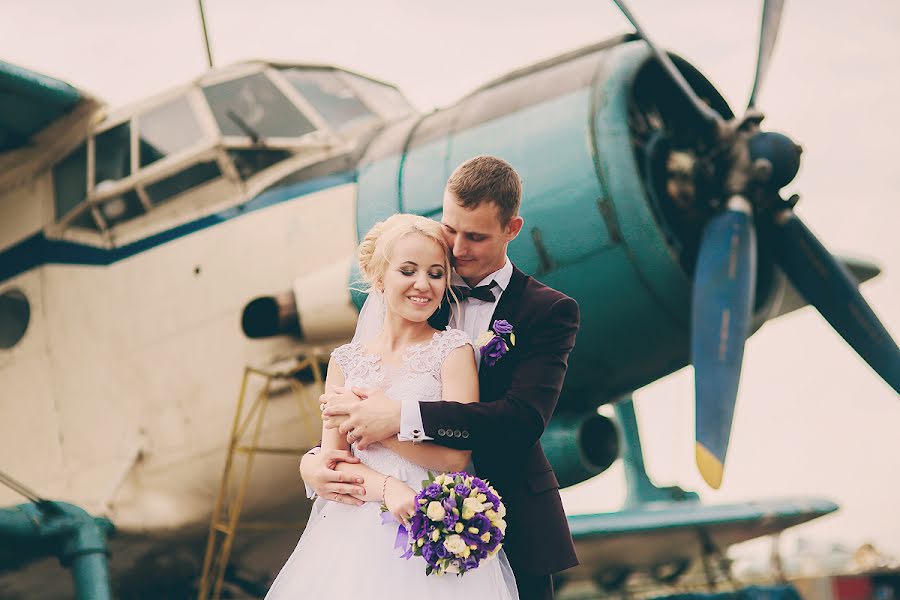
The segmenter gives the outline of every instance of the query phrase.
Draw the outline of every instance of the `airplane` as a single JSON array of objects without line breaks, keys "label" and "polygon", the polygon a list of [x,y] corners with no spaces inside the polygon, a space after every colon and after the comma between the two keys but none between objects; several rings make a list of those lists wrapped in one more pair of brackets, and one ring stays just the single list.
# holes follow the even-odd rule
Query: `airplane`
[{"label": "airplane", "polygon": [[[117,111],[61,81],[3,63],[0,78],[11,108],[0,117],[0,249],[0,381],[4,390],[0,443],[5,481],[34,501],[0,512],[0,536],[18,541],[0,560],[13,575],[0,579],[0,591],[14,596],[47,589],[46,564],[31,561],[60,551],[30,527],[42,521],[95,528],[86,553],[73,553],[76,587],[86,586],[78,559],[94,557],[83,571],[103,574],[101,538],[113,526],[111,570],[119,590],[173,578],[172,560],[197,563],[221,473],[234,396],[244,367],[335,346],[352,336],[359,299],[349,291],[355,242],[374,222],[398,210],[439,217],[441,191],[451,168],[474,154],[494,153],[510,161],[526,181],[522,212],[531,228],[510,247],[510,258],[524,270],[579,300],[583,326],[556,415],[542,440],[562,486],[572,485],[604,471],[619,453],[637,466],[632,444],[618,442],[629,426],[598,414],[597,406],[614,402],[622,412],[632,391],[692,363],[697,373],[698,465],[710,485],[721,483],[744,339],[764,323],[812,301],[896,391],[898,351],[855,288],[879,270],[865,261],[837,260],[814,244],[777,191],[791,180],[798,155],[790,140],[760,131],[758,114],[738,120],[710,82],[685,60],[658,52],[639,30],[501,76],[443,110],[422,115],[391,85],[334,66],[251,62],[215,69],[180,87]],[[826,500],[753,503],[730,511],[701,505],[674,489],[656,492],[634,471],[634,509],[570,519],[584,565],[579,575],[615,582],[623,572],[683,563],[685,543],[626,545],[666,530],[688,531],[700,545],[723,545],[774,531],[835,510]],[[282,514],[301,504],[293,460],[257,468],[246,514]],[[265,434],[272,444],[311,446],[317,435],[287,402],[270,406]],[[778,26],[777,3],[768,2],[764,14],[756,88],[762,83]],[[262,550],[248,546],[233,549],[233,563],[250,566]],[[735,530],[745,537],[702,540],[698,532]],[[849,309],[827,305],[830,298],[849,298]],[[0,491],[0,504],[15,503],[17,494]],[[653,503],[680,497],[678,508]],[[603,549],[620,548],[618,562]]]}]

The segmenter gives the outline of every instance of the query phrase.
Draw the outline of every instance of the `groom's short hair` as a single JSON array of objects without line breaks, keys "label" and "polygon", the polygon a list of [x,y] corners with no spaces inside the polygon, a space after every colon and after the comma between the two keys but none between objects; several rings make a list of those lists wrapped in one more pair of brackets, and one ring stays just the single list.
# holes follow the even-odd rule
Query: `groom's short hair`
[{"label": "groom's short hair", "polygon": [[518,214],[521,196],[521,180],[518,174],[509,163],[495,156],[483,155],[469,159],[456,168],[448,180],[446,189],[456,196],[462,206],[468,209],[473,209],[484,202],[492,202],[497,205],[501,226],[506,226],[512,218]]}]

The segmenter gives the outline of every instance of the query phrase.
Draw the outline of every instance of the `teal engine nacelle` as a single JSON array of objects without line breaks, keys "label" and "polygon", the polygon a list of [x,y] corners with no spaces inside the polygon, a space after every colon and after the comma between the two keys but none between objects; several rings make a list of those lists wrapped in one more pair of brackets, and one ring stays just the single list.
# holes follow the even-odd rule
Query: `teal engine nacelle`
[{"label": "teal engine nacelle", "polygon": [[541,438],[541,444],[553,468],[561,487],[567,487],[582,482],[603,472],[619,457],[620,447],[618,427],[611,419],[596,413],[583,414],[559,413],[552,419]]}]

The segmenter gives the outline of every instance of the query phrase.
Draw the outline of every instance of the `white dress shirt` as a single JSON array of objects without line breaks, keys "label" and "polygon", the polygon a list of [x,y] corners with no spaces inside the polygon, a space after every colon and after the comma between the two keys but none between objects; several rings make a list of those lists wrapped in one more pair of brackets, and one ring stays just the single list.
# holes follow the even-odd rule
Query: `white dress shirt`
[{"label": "white dress shirt", "polygon": [[[487,302],[471,297],[461,301],[458,310],[452,310],[448,326],[465,331],[473,342],[482,334],[489,329],[496,304],[509,284],[513,270],[512,265],[507,256],[503,267],[485,277],[475,287],[490,285],[492,281],[496,284],[491,290],[495,297],[495,302]],[[399,441],[425,441],[433,439],[425,435],[418,401],[410,399],[401,403],[401,422],[398,437]],[[451,277],[451,285],[470,287],[454,270]],[[476,348],[475,352],[476,366],[480,367],[480,353]]]}]

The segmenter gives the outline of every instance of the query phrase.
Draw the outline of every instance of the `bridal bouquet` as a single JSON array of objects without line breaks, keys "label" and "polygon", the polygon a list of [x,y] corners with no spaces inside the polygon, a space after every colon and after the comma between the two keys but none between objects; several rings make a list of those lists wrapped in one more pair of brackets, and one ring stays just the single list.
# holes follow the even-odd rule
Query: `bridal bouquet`
[{"label": "bridal bouquet", "polygon": [[[481,562],[493,558],[500,550],[506,529],[506,510],[497,491],[486,482],[465,472],[436,475],[429,473],[429,478],[422,482],[423,488],[416,496],[417,510],[410,520],[408,530],[401,523],[394,546],[405,550],[403,557],[421,556],[427,564],[425,575],[451,573],[460,575],[479,566]],[[389,513],[382,520],[386,522],[392,518]]]}]

